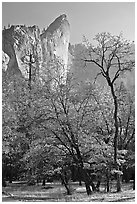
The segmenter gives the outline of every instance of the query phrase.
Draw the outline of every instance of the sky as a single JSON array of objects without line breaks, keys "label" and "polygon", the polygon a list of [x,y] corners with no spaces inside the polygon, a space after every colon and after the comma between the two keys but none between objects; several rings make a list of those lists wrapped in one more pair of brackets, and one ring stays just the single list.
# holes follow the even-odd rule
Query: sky
[{"label": "sky", "polygon": [[13,25],[15,24],[38,25],[40,29],[46,28],[60,15],[64,13],[67,15],[70,25],[71,32],[70,43],[74,44],[82,42],[82,38],[84,34],[89,40],[94,38],[97,33],[104,32],[110,32],[111,34],[118,35],[122,32],[124,37],[128,40],[134,41],[135,35],[135,2],[2,2],[2,28],[5,24],[6,27],[9,24]]}]

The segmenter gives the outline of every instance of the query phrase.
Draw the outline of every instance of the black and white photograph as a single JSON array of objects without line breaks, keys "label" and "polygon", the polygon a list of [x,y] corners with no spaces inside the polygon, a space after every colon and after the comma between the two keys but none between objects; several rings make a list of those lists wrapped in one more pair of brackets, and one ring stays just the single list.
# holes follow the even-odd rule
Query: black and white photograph
[{"label": "black and white photograph", "polygon": [[2,127],[1,164],[2,202],[135,202],[135,1],[107,1],[67,2],[37,1],[12,2],[2,1],[1,5],[2,15],[2,83]]}]

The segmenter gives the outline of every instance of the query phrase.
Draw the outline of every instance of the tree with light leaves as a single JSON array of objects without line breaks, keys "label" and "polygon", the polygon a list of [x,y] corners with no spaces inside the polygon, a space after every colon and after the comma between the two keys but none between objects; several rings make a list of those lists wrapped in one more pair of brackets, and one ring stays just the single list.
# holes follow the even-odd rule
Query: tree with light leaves
[{"label": "tree with light leaves", "polygon": [[[114,36],[109,33],[103,32],[104,33],[97,34],[95,38],[96,43],[97,44],[93,45],[87,41],[86,37],[84,40],[86,48],[86,51],[81,59],[85,64],[90,63],[96,65],[96,67],[99,71],[96,77],[96,79],[99,75],[101,76],[106,80],[107,84],[110,88],[112,97],[113,98],[114,110],[113,115],[115,131],[114,138],[114,157],[115,167],[118,172],[119,168],[117,161],[118,139],[119,132],[118,113],[119,112],[118,99],[116,93],[116,82],[118,82],[121,77],[126,73],[133,70],[135,66],[134,53],[133,48],[134,44],[129,42],[129,41],[123,39],[121,34],[118,36]],[[117,192],[121,191],[120,178],[119,174],[117,174]]]}]

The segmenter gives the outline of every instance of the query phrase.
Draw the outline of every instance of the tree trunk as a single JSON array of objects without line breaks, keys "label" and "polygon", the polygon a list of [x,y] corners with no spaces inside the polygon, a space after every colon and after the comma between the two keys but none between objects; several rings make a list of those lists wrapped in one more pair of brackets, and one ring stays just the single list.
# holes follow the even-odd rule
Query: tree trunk
[{"label": "tree trunk", "polygon": [[64,177],[64,175],[60,174],[61,179],[62,183],[62,185],[64,185],[67,191],[67,195],[71,195],[71,190],[68,184],[68,181],[67,183]]},{"label": "tree trunk", "polygon": [[106,175],[106,191],[109,192],[110,190],[110,186],[109,183],[110,185],[109,181],[110,181],[109,175],[110,177],[109,170],[107,168]]},{"label": "tree trunk", "polygon": [[6,187],[7,186],[6,183],[5,178],[2,178],[2,187]]},{"label": "tree trunk", "polygon": [[[117,157],[118,141],[118,127],[119,129],[118,120],[118,116],[117,118],[118,112],[118,105],[117,96],[115,94],[113,83],[109,83],[108,81],[109,87],[110,85],[112,95],[114,102],[114,124],[115,128],[114,143],[114,162],[116,170],[120,170],[119,169],[117,162]],[[117,174],[117,192],[120,192],[121,190],[121,186],[120,175]]]},{"label": "tree trunk", "polygon": [[9,183],[12,183],[12,175],[10,175],[9,178]]},{"label": "tree trunk", "polygon": [[71,195],[72,193],[71,194],[71,189],[69,187],[65,182],[64,185],[67,191],[67,195]]},{"label": "tree trunk", "polygon": [[90,182],[90,178],[87,173],[86,171],[87,170],[83,168],[83,166],[82,164],[79,168],[79,174],[81,175],[81,179],[84,183],[86,188],[87,195],[91,195],[92,192],[90,187],[91,183]]},{"label": "tree trunk", "polygon": [[109,177],[107,177],[106,184],[106,189],[108,193],[110,190],[109,181]]},{"label": "tree trunk", "polygon": [[79,186],[82,186],[82,182],[83,181],[79,180]]},{"label": "tree trunk", "polygon": [[9,179],[9,183],[12,183],[12,179]]},{"label": "tree trunk", "polygon": [[100,186],[102,177],[101,174],[98,174],[97,177],[97,183],[95,189],[96,187],[96,191],[100,191],[99,187],[100,189]]},{"label": "tree trunk", "polygon": [[90,184],[92,188],[93,191],[96,191],[96,187],[94,183],[90,180]]},{"label": "tree trunk", "polygon": [[65,170],[64,175],[64,179],[66,184],[68,184],[67,172]]},{"label": "tree trunk", "polygon": [[101,190],[99,189],[101,182],[101,180],[98,180],[96,186],[96,191],[97,191]]},{"label": "tree trunk", "polygon": [[85,184],[87,195],[91,195],[92,193],[90,186],[88,182],[85,182]]},{"label": "tree trunk", "polygon": [[45,186],[45,179],[43,179],[43,181],[42,186]]},{"label": "tree trunk", "polygon": [[133,190],[135,190],[135,178],[134,176],[133,185]]},{"label": "tree trunk", "polygon": [[32,54],[30,54],[30,58],[29,67],[29,82],[28,83],[30,91],[31,89],[31,81],[32,69],[31,71],[32,67],[31,69],[32,65]]},{"label": "tree trunk", "polygon": [[84,167],[82,157],[78,146],[76,147],[75,147],[77,154],[77,156],[79,160],[79,165],[78,163],[79,167],[79,173],[81,176],[81,177],[85,184],[87,195],[91,195],[92,192],[90,186],[90,178],[87,173],[86,170],[85,168],[84,170]]},{"label": "tree trunk", "polygon": [[121,190],[121,177],[117,172],[117,192],[120,192]]},{"label": "tree trunk", "polygon": [[[86,169],[81,168],[81,173],[83,180],[85,184],[87,195],[91,195],[92,193],[90,186],[91,185],[90,178],[87,173],[86,170]],[[92,190],[94,187],[93,185]]]}]

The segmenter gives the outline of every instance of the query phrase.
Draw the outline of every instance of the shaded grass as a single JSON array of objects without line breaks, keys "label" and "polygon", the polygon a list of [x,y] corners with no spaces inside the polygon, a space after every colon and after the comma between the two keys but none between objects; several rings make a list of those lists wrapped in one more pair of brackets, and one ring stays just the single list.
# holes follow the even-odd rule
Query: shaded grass
[{"label": "shaded grass", "polygon": [[88,196],[87,197],[86,190],[84,186],[84,184],[82,187],[78,186],[78,183],[72,183],[72,191],[73,191],[72,195],[67,195],[64,186],[58,183],[46,183],[46,186],[42,187],[41,185],[31,186],[27,186],[27,184],[23,183],[13,183],[2,189],[6,194],[7,192],[7,197],[3,197],[3,201],[6,202],[10,202],[9,200],[10,198],[15,201],[40,201],[55,202],[81,202],[85,201],[90,202],[124,202],[135,201],[135,191],[132,190],[132,183],[126,184],[122,184],[122,192],[118,193],[116,193],[115,184],[111,185],[111,192],[109,193],[104,192],[104,185],[101,186],[101,190],[100,192],[92,193],[92,195]]}]

